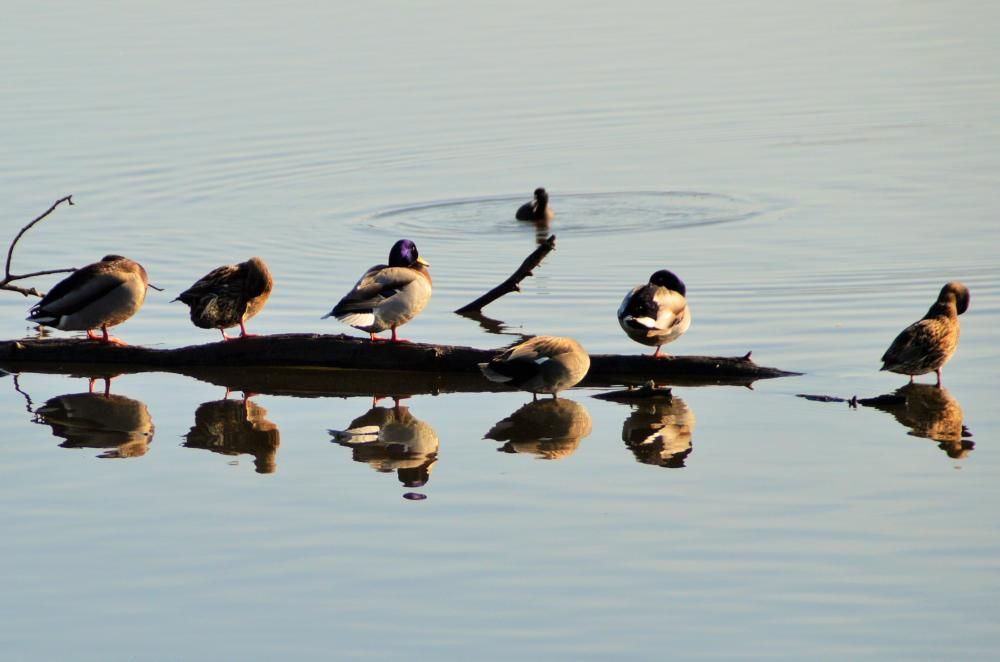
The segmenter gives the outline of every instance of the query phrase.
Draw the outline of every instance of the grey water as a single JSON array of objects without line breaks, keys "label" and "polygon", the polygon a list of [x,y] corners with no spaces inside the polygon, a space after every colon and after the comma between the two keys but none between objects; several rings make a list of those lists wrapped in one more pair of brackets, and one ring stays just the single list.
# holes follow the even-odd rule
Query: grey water
[{"label": "grey water", "polygon": [[[364,397],[229,396],[219,385],[167,373],[126,374],[112,381],[111,397],[89,396],[86,377],[30,372],[0,378],[3,439],[0,449],[0,643],[6,659],[510,658],[992,658],[1000,641],[998,381],[1000,147],[1000,9],[991,2],[763,3],[592,2],[424,3],[111,2],[11,3],[1,24],[0,175],[5,241],[62,195],[74,197],[24,236],[13,257],[14,272],[82,265],[114,252],[140,261],[160,288],[115,334],[131,344],[173,348],[218,339],[190,324],[175,295],[213,267],[261,255],[276,275],[274,295],[250,331],[363,334],[321,317],[400,236],[415,240],[434,277],[434,299],[401,335],[423,341],[499,348],[523,334],[571,335],[593,353],[647,353],[623,335],[613,315],[624,293],[661,267],[675,271],[687,284],[694,324],[671,353],[754,357],[759,363],[805,374],[735,386],[675,387],[671,404],[626,405],[597,399],[598,389],[573,388],[560,406],[526,407],[531,396],[515,392],[418,395],[401,403],[423,440],[421,453],[405,458],[335,440],[328,431],[389,416],[392,402]],[[944,389],[911,388],[912,411],[811,401],[797,394],[870,397],[895,392],[907,378],[878,371],[880,356],[898,331],[921,316],[947,280],[962,280],[973,294],[957,354],[944,369]],[[521,289],[486,308],[502,336],[450,312],[504,279],[548,232],[558,246]],[[37,335],[24,319],[32,300],[0,291],[0,338]],[[512,219],[537,186],[547,187],[557,216],[548,229]],[[43,290],[59,277],[33,280]]]}]

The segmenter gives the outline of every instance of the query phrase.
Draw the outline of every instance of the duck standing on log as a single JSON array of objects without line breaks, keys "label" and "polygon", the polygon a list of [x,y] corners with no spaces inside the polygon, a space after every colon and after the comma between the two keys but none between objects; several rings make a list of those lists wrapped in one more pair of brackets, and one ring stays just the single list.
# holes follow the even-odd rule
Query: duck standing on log
[{"label": "duck standing on log", "polygon": [[672,272],[666,269],[657,271],[651,275],[648,283],[634,288],[625,296],[618,310],[617,317],[622,328],[633,341],[649,346],[655,346],[654,358],[665,356],[660,353],[661,346],[676,340],[687,331],[691,323],[691,316],[686,297],[686,288],[683,282]]},{"label": "duck standing on log", "polygon": [[211,271],[178,296],[174,301],[181,301],[190,307],[190,319],[195,326],[206,329],[219,329],[225,341],[236,339],[227,335],[225,329],[240,325],[240,338],[254,335],[247,332],[245,322],[256,315],[263,307],[271,294],[273,279],[265,262],[259,257],[253,257],[239,264],[221,266]]},{"label": "duck standing on log", "polygon": [[432,280],[428,269],[429,263],[420,257],[416,245],[408,239],[401,239],[394,244],[389,255],[388,265],[380,264],[369,268],[355,285],[323,319],[333,316],[350,326],[369,333],[372,341],[385,340],[377,337],[376,333],[391,329],[391,342],[407,342],[397,336],[397,328],[411,320],[424,309],[431,297],[432,291]]},{"label": "duck standing on log", "polygon": [[590,367],[590,356],[575,339],[552,336],[537,336],[508,349],[485,363],[478,364],[479,368],[490,381],[508,384],[521,390],[531,392],[536,400],[539,393],[550,394],[556,399],[557,392],[572,387],[583,379]]},{"label": "duck standing on log", "polygon": [[[119,255],[107,255],[99,261],[77,270],[60,282],[37,304],[31,308],[28,321],[66,331],[85,330],[89,339],[105,343],[124,345],[123,341],[109,335],[108,328],[122,323],[134,315],[144,303],[148,285],[148,277],[144,268],[136,262]],[[93,330],[101,328],[103,335],[97,335]]]},{"label": "duck standing on log", "polygon": [[522,205],[517,211],[515,216],[517,220],[541,222],[546,222],[551,221],[554,216],[554,212],[548,204],[549,200],[549,196],[545,189],[540,187],[534,190],[533,200]]},{"label": "duck standing on log", "polygon": [[955,352],[959,341],[960,331],[958,316],[967,311],[970,301],[970,293],[965,285],[957,281],[950,281],[943,286],[936,301],[922,319],[910,325],[899,334],[882,357],[883,365],[881,369],[909,376],[912,384],[915,375],[921,375],[934,371],[937,376],[937,385],[941,386],[941,370]]}]

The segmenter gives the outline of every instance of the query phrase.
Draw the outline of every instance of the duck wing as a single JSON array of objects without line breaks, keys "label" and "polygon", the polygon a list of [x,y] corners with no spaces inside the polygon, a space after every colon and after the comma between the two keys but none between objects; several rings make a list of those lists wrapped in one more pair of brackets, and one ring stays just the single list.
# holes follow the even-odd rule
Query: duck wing
[{"label": "duck wing", "polygon": [[51,320],[78,312],[88,305],[100,299],[126,282],[122,275],[109,268],[109,262],[98,262],[79,269],[60,282],[37,304],[30,311],[29,321],[38,321]]},{"label": "duck wing", "polygon": [[385,265],[377,265],[367,271],[348,294],[343,297],[326,317],[361,312],[370,312],[422,276],[418,271],[404,267],[389,267]]}]

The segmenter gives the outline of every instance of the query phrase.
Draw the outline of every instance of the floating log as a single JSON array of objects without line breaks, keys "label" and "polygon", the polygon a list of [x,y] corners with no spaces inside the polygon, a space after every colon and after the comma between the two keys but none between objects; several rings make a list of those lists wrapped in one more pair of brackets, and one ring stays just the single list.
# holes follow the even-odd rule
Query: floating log
[{"label": "floating log", "polygon": [[[510,390],[481,377],[477,364],[488,360],[501,350],[432,344],[377,342],[345,335],[305,334],[278,334],[169,349],[105,344],[83,339],[31,339],[0,341],[0,368],[12,372],[43,372],[93,377],[111,377],[119,374],[160,371],[183,374],[237,390],[303,396],[381,394],[396,395],[457,391],[478,392]],[[649,381],[677,385],[749,385],[757,380],[800,374],[758,365],[747,355],[740,357],[674,356],[656,359],[648,355],[623,355],[591,354],[591,369],[581,386],[644,384]]]}]

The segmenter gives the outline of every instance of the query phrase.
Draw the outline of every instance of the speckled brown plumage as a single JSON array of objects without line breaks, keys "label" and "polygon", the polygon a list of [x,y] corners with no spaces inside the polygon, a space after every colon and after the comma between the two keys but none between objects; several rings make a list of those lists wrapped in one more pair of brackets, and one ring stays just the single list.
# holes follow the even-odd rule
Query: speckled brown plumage
[{"label": "speckled brown plumage", "polygon": [[226,340],[225,329],[240,325],[241,335],[246,337],[245,322],[256,315],[263,307],[270,295],[274,282],[266,263],[260,257],[254,257],[243,263],[222,266],[211,271],[176,298],[190,307],[190,316],[193,323],[200,328],[220,330]]},{"label": "speckled brown plumage", "polygon": [[941,383],[940,370],[953,354],[959,342],[960,330],[958,316],[968,309],[970,298],[968,288],[956,281],[951,281],[943,287],[936,301],[922,319],[909,326],[899,334],[882,357],[883,365],[881,369],[907,375],[913,380],[914,376],[936,371],[939,385]]}]

